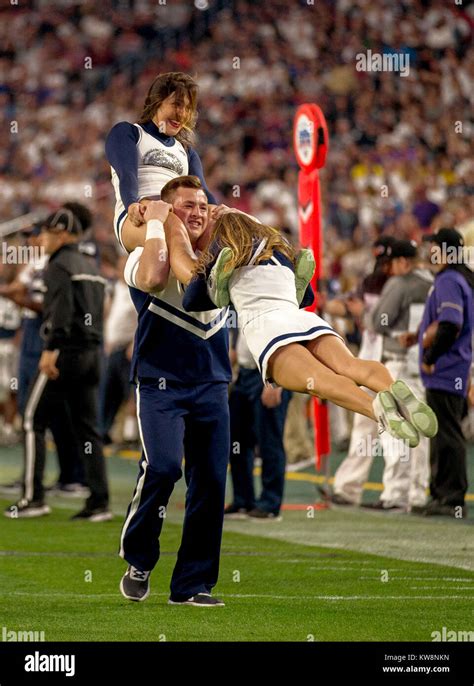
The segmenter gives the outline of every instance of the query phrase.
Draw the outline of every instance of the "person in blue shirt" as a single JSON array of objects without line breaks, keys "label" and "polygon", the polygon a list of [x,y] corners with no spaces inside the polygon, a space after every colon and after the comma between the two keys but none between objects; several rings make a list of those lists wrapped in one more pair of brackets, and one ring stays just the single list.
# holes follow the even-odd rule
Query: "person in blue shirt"
[{"label": "person in blue shirt", "polygon": [[418,514],[454,516],[460,518],[466,516],[465,495],[467,489],[466,446],[461,424],[465,412],[472,359],[473,305],[474,273],[464,262],[464,243],[462,235],[453,228],[441,228],[437,233],[423,237],[432,244],[430,259],[438,272],[428,298],[419,332],[419,340],[421,375],[426,391],[427,401],[438,417],[439,433],[431,439],[430,461],[431,466],[430,492],[433,500],[425,507],[417,509]]},{"label": "person in blue shirt", "polygon": [[143,244],[144,230],[137,232],[137,227],[144,226],[144,212],[148,201],[159,199],[162,187],[169,181],[179,176],[193,175],[198,177],[209,202],[215,204],[215,199],[206,186],[201,160],[193,147],[195,126],[197,115],[197,84],[193,78],[181,72],[159,74],[151,85],[137,123],[119,122],[109,132],[105,145],[106,156],[111,166],[111,175],[116,197],[114,228],[119,243],[128,252]]}]

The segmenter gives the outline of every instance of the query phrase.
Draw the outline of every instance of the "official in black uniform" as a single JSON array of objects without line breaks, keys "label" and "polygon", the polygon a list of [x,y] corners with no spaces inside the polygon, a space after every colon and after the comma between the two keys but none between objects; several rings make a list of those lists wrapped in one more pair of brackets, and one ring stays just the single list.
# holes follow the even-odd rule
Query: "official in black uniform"
[{"label": "official in black uniform", "polygon": [[91,492],[84,509],[72,518],[103,521],[113,518],[108,506],[108,488],[102,446],[97,426],[97,398],[100,364],[100,347],[102,340],[105,279],[100,276],[94,263],[79,251],[78,245],[82,232],[80,223],[71,210],[62,208],[46,220],[43,230],[45,252],[51,256],[45,274],[44,322],[43,329],[44,348],[40,359],[38,375],[30,390],[24,415],[25,445],[25,469],[23,498],[4,512],[10,518],[43,516],[51,511],[44,501],[43,479],[45,462],[45,447],[41,437],[58,407],[68,405],[76,434],[69,439],[78,442],[80,453],[83,457],[87,484]]}]

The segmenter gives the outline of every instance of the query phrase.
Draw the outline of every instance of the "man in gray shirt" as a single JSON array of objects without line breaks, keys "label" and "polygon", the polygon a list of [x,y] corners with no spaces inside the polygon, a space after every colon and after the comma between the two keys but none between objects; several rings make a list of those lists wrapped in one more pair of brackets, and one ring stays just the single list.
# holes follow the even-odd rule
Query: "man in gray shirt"
[{"label": "man in gray shirt", "polygon": [[[372,313],[373,329],[383,337],[382,361],[394,377],[408,382],[418,396],[423,397],[424,393],[419,374],[416,346],[409,348],[409,333],[416,333],[420,323],[428,293],[433,283],[433,275],[420,265],[416,243],[408,240],[397,240],[392,249],[392,277],[386,282],[378,302]],[[381,436],[385,465],[383,479],[384,489],[379,502],[370,507],[383,510],[401,508],[405,510],[424,505],[426,501],[426,491],[429,480],[429,440],[421,437],[419,445],[411,449],[401,441],[397,441],[390,437]]]}]

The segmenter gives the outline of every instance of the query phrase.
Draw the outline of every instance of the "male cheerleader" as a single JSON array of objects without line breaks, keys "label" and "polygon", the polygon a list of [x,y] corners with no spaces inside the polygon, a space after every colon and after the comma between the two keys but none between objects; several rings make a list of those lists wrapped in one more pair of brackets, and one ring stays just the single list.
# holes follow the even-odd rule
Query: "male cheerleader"
[{"label": "male cheerleader", "polygon": [[184,312],[182,305],[183,288],[170,270],[167,245],[180,240],[180,232],[185,230],[187,243],[193,249],[206,230],[208,219],[208,203],[202,184],[196,177],[182,177],[169,181],[161,191],[162,200],[150,202],[145,212],[146,232],[144,247],[137,247],[130,255],[124,272],[138,313],[138,322],[132,362],[132,377],[136,385],[138,423],[143,448],[137,483],[121,534],[120,554],[129,564],[120,584],[121,593],[131,601],[143,601],[149,596],[150,575],[160,556],[159,540],[168,502],[176,481],[182,476],[181,465],[184,455],[187,492],[182,540],[171,581],[170,604],[212,607],[225,605],[222,601],[212,596],[211,592],[217,581],[223,520],[226,472],[229,449],[229,424],[227,390],[231,375],[228,351],[228,337],[225,325],[227,309],[217,309],[204,313]]}]

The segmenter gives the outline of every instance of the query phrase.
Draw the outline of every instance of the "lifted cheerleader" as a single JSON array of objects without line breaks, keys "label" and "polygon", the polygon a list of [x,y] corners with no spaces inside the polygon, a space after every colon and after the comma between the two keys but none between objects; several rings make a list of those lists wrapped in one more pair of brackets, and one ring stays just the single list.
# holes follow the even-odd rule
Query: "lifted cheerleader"
[{"label": "lifted cheerleader", "polygon": [[[369,417],[378,423],[381,431],[386,429],[392,436],[407,441],[411,448],[419,443],[419,434],[430,437],[437,433],[436,415],[425,402],[417,398],[404,380],[395,381],[382,363],[355,358],[335,331],[315,313],[299,309],[295,280],[296,257],[292,248],[276,229],[259,223],[245,215],[228,211],[219,217],[213,228],[208,249],[195,261],[190,256],[190,252],[182,249],[184,234],[180,234],[181,247],[171,239],[169,244],[171,267],[179,280],[188,284],[183,302],[186,311],[200,311],[225,306],[231,300],[237,312],[242,332],[265,382],[271,381],[291,391],[308,393]],[[374,400],[360,385],[372,390],[377,394]]]},{"label": "lifted cheerleader", "polygon": [[144,243],[146,233],[144,215],[147,204],[152,200],[159,199],[162,188],[171,179],[188,174],[198,177],[210,202],[215,202],[205,183],[201,161],[196,151],[192,146],[197,115],[197,101],[198,85],[191,76],[180,72],[171,72],[158,75],[151,84],[138,123],[119,122],[109,132],[105,145],[106,155],[111,167],[112,181],[116,196],[114,230],[120,245],[129,252]]}]

